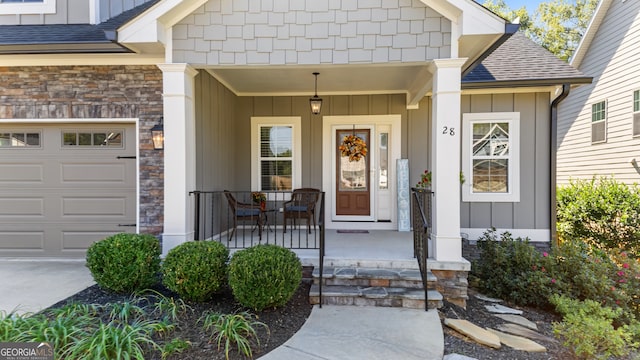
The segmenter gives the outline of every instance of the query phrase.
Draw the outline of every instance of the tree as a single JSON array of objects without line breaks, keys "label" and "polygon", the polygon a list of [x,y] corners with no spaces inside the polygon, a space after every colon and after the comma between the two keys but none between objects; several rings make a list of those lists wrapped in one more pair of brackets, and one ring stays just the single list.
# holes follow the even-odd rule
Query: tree
[{"label": "tree", "polygon": [[587,28],[594,10],[599,0],[576,0],[575,4],[568,3],[566,0],[554,0],[549,2],[540,4],[535,17],[541,21],[538,26],[533,27],[530,35],[532,39],[550,51],[563,60],[567,60],[572,56]]},{"label": "tree", "polygon": [[568,61],[577,47],[587,28],[599,0],[551,0],[547,2],[542,2],[531,17],[524,6],[517,10],[510,9],[503,0],[486,0],[484,5],[511,22],[520,17],[521,29],[525,31],[526,35],[561,59]]},{"label": "tree", "polygon": [[525,6],[515,10],[511,9],[505,2],[504,0],[486,0],[483,5],[495,13],[508,20],[514,23],[516,22],[520,24],[520,29],[526,31],[532,26],[531,20],[532,20]]}]

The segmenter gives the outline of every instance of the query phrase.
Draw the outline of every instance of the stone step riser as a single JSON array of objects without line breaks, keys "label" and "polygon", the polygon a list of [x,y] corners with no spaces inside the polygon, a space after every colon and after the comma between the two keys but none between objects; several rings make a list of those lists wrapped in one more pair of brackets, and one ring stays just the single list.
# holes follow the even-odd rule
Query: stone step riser
[{"label": "stone step riser", "polygon": [[[310,300],[312,304],[319,304],[319,282],[323,284],[323,304],[339,305],[397,307],[420,309],[425,309],[425,297],[421,275],[417,269],[395,268],[342,267],[324,267],[322,278],[317,267],[313,273],[313,285],[310,292]],[[437,285],[437,279],[430,271],[427,276],[427,283],[429,291],[428,302],[428,307],[432,309],[443,307],[442,296],[436,289]]]},{"label": "stone step riser", "polygon": [[[323,291],[323,304],[332,305],[370,306],[389,307],[399,307],[417,309],[425,309],[425,304],[424,293],[419,295],[415,293],[406,296],[393,294],[381,295],[374,295],[360,294],[355,291],[346,290],[344,294],[334,289],[327,292]],[[429,291],[428,303],[429,309],[436,309],[443,307],[443,300],[441,295],[437,291]],[[311,304],[315,305],[320,303],[318,290],[315,286],[311,288],[310,299]]]},{"label": "stone step riser", "polygon": [[[342,278],[324,278],[322,281],[323,285],[334,286],[352,286],[375,287],[391,287],[415,289],[422,289],[423,285],[421,280],[399,280],[359,278],[350,279]],[[437,281],[428,281],[428,289],[436,289]],[[321,280],[315,277],[313,283],[317,285]]]}]

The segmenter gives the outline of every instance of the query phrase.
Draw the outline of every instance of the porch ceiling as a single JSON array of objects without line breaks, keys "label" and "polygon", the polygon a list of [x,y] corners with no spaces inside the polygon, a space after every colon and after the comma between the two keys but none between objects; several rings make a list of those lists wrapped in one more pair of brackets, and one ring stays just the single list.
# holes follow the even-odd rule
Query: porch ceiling
[{"label": "porch ceiling", "polygon": [[309,66],[271,66],[259,67],[253,66],[237,67],[224,67],[206,68],[210,73],[238,96],[314,96],[314,79],[313,72],[319,72],[318,81],[318,93],[320,97],[328,95],[337,95],[405,93],[411,94],[413,88],[421,88],[430,81],[431,76],[427,69],[428,63],[410,64],[353,65]]}]

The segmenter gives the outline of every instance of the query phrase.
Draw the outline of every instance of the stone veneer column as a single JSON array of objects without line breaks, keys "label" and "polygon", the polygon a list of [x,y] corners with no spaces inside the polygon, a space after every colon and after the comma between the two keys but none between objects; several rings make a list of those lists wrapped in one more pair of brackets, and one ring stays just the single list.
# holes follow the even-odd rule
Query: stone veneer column
[{"label": "stone veneer column", "polygon": [[433,212],[433,221],[432,240],[435,259],[439,261],[462,261],[462,246],[460,234],[460,182],[459,184],[461,133],[460,123],[461,67],[467,59],[442,59],[431,62],[430,70],[433,75],[432,108],[432,185],[435,196]]},{"label": "stone veneer column", "polygon": [[169,250],[178,245],[194,239],[193,220],[193,210],[191,206],[188,192],[195,190],[195,118],[194,77],[199,73],[187,64],[161,64],[157,66],[163,71],[163,91],[164,133],[165,137],[164,148],[164,210],[163,256],[167,254]]}]

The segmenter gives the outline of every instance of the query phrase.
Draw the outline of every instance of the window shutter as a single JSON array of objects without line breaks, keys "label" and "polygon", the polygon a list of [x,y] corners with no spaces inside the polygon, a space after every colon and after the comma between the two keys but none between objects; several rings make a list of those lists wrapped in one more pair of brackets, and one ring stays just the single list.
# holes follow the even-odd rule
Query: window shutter
[{"label": "window shutter", "polygon": [[606,141],[606,121],[600,121],[598,122],[593,122],[592,125],[592,143],[602,142]]}]

